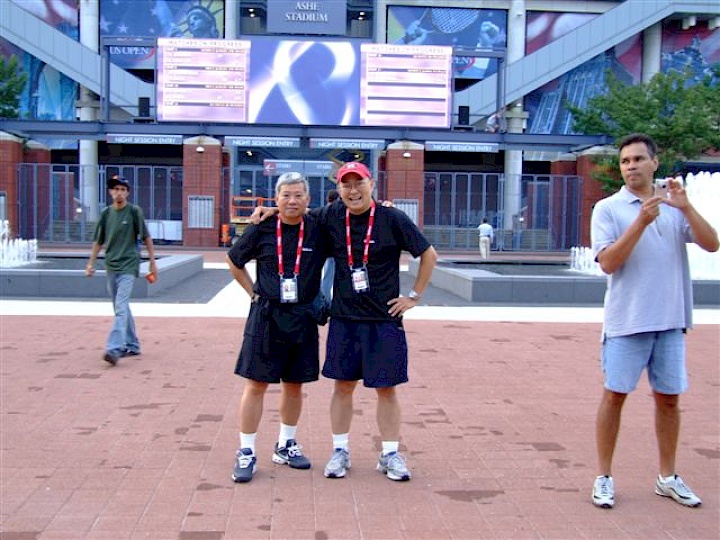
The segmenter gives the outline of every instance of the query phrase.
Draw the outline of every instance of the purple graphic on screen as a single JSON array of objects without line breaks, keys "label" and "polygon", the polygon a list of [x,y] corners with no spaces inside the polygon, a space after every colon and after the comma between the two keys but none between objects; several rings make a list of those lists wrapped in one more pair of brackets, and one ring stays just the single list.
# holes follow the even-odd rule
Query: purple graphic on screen
[{"label": "purple graphic on screen", "polygon": [[251,89],[249,121],[255,123],[350,126],[358,124],[359,52],[357,44],[335,41],[295,41],[253,40],[251,67]]}]

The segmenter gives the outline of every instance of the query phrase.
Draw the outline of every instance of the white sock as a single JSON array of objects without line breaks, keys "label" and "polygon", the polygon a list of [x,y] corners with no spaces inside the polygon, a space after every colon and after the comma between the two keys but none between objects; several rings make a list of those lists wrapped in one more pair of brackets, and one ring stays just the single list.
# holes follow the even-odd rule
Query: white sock
[{"label": "white sock", "polygon": [[256,433],[249,434],[240,432],[240,448],[248,448],[252,450],[253,454],[255,453],[255,447]]},{"label": "white sock", "polygon": [[387,455],[393,452],[398,452],[399,448],[399,441],[382,441],[382,455]]},{"label": "white sock", "polygon": [[278,441],[278,447],[283,449],[286,445],[288,440],[292,439],[296,439],[297,426],[292,426],[281,423]]},{"label": "white sock", "polygon": [[349,450],[349,433],[345,433],[341,434],[332,434],[333,444],[333,449],[341,449],[347,451]]},{"label": "white sock", "polygon": [[675,479],[675,475],[674,474],[666,477],[661,476],[663,475],[659,475],[662,482],[665,483]]}]

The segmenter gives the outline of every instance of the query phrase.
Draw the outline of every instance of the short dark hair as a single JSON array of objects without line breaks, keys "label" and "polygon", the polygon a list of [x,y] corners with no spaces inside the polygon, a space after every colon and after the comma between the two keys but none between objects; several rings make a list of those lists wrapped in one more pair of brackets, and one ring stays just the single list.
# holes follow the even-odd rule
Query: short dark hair
[{"label": "short dark hair", "polygon": [[644,143],[646,146],[651,159],[657,155],[657,145],[653,138],[648,135],[641,133],[632,133],[621,139],[618,143],[618,151],[621,152],[624,147],[637,143]]},{"label": "short dark hair", "polygon": [[126,187],[129,192],[130,190],[130,183],[124,178],[120,177],[116,174],[110,177],[107,181],[107,188],[112,189],[117,186],[121,185]]},{"label": "short dark hair", "polygon": [[330,189],[327,193],[326,198],[326,200],[328,204],[332,203],[338,199],[339,195],[338,191],[334,189]]}]

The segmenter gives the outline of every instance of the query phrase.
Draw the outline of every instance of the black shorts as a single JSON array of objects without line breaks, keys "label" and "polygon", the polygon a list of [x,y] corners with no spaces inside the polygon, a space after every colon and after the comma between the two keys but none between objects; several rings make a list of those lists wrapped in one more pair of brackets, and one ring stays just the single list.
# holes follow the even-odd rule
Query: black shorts
[{"label": "black shorts", "polygon": [[235,368],[235,374],[257,381],[269,383],[289,382],[296,383],[303,383],[317,381],[319,377],[319,366],[318,341],[311,342],[293,343],[271,342],[269,355],[264,355],[259,351],[253,350],[252,341],[245,338]]},{"label": "black shorts", "polygon": [[[257,381],[269,383],[289,382],[294,383],[302,383],[316,381],[319,377],[319,339],[316,325],[310,325],[302,341],[296,342],[285,342],[271,338],[264,342],[262,333],[254,323],[258,307],[253,305],[248,319],[241,349],[236,363],[235,374]],[[263,321],[258,319],[257,324],[270,324],[268,320]]]},{"label": "black shorts", "polygon": [[330,318],[326,350],[326,359],[321,373],[326,377],[332,379],[353,381],[362,379],[365,386],[371,388],[393,387],[408,381],[408,352],[405,331],[397,322],[356,322],[345,319]]}]

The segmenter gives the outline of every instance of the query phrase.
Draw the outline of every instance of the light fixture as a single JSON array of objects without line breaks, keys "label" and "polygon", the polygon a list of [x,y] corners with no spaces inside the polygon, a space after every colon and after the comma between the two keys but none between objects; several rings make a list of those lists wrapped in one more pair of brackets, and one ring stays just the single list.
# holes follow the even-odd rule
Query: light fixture
[{"label": "light fixture", "polygon": [[412,154],[408,151],[407,151],[403,153],[403,158],[411,158],[412,156]]},{"label": "light fixture", "polygon": [[254,153],[250,150],[247,150],[246,153],[247,156],[252,156],[253,154]]},{"label": "light fixture", "polygon": [[205,150],[203,146],[197,146],[196,148],[196,152],[200,153],[204,153]]}]

